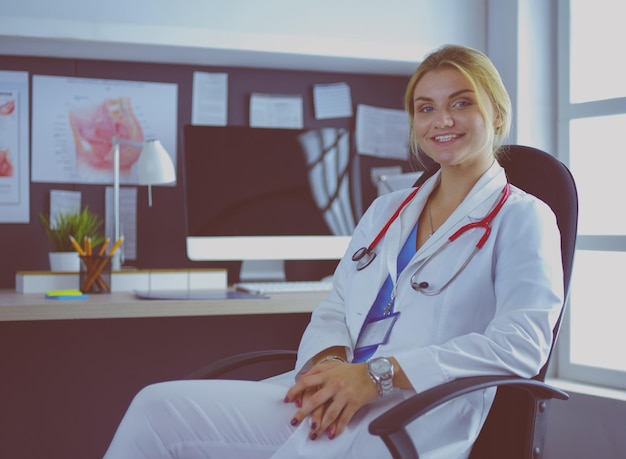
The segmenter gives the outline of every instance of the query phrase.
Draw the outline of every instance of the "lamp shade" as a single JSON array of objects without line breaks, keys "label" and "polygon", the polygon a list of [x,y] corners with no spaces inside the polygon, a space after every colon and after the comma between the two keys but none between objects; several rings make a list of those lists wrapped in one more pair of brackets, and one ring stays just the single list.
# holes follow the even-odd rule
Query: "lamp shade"
[{"label": "lamp shade", "polygon": [[140,185],[150,185],[171,183],[176,181],[176,175],[173,163],[170,157],[162,145],[159,140],[147,140],[144,144],[137,163],[137,169],[138,181]]}]

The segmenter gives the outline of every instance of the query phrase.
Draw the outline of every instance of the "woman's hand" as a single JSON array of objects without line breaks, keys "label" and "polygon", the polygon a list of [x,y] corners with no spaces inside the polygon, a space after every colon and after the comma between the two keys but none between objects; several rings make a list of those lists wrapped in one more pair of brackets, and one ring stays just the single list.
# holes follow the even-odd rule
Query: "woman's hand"
[{"label": "woman's hand", "polygon": [[343,432],[347,424],[361,407],[378,398],[378,392],[367,372],[365,363],[356,364],[342,363],[335,361],[326,361],[316,365],[307,372],[303,373],[296,384],[290,388],[285,399],[287,402],[294,401],[299,408],[291,422],[294,426],[299,424],[307,416],[311,415],[311,427],[310,438],[315,441],[324,431],[331,439]]}]

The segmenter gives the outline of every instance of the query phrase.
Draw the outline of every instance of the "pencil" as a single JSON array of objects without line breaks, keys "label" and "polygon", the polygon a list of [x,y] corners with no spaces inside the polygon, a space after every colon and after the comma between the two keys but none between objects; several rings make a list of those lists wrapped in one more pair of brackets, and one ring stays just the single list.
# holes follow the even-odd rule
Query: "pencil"
[{"label": "pencil", "polygon": [[124,236],[121,236],[115,243],[110,250],[108,254],[108,256],[112,256],[115,252],[121,245],[124,239]]},{"label": "pencil", "polygon": [[105,251],[110,241],[110,239],[108,238],[106,238],[102,245],[98,254],[98,256],[103,256],[105,253]]},{"label": "pencil", "polygon": [[69,237],[70,241],[75,249],[81,256],[85,256],[85,252],[84,251],[71,234]]}]

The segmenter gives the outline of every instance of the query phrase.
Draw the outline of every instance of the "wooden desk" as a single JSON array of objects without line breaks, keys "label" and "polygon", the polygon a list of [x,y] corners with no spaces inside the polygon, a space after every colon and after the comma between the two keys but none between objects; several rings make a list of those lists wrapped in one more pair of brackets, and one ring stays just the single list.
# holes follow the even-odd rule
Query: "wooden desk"
[{"label": "wooden desk", "polygon": [[318,302],[327,294],[317,293],[296,294],[290,293],[277,294],[268,299],[186,300],[139,300],[130,292],[103,294],[93,294],[86,300],[58,300],[46,299],[43,294],[22,294],[0,289],[0,321],[62,320],[67,319],[106,319],[129,318],[207,316],[234,315],[302,313],[310,313]]},{"label": "wooden desk", "polygon": [[132,398],[142,387],[156,382],[181,378],[210,361],[240,352],[259,349],[295,349],[309,320],[310,312],[324,294],[280,294],[269,299],[174,301],[138,300],[130,293],[95,295],[86,300],[59,301],[45,299],[42,294],[19,294],[3,290],[0,294],[0,352],[2,356],[2,377],[0,381],[0,457],[63,459],[71,458],[100,459]]}]

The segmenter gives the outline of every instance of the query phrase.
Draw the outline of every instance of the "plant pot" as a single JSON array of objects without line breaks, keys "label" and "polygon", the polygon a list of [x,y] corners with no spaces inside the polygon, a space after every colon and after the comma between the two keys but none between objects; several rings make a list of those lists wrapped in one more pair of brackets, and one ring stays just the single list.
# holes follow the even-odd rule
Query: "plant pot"
[{"label": "plant pot", "polygon": [[79,256],[77,252],[50,252],[49,254],[50,270],[53,272],[79,272],[80,268],[80,260]]}]

